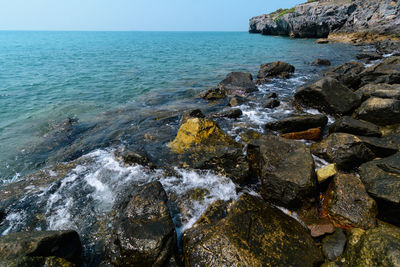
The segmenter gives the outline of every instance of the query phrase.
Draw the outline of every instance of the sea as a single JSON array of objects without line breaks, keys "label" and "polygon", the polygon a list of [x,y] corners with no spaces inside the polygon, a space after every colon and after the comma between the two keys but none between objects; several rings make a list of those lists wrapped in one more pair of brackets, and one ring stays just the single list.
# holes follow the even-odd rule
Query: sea
[{"label": "sea", "polygon": [[[198,94],[215,86],[231,71],[247,71],[256,77],[261,64],[278,60],[288,62],[297,68],[290,79],[272,79],[267,83],[259,86],[259,90],[248,103],[240,106],[244,115],[237,120],[217,119],[222,129],[240,142],[240,134],[245,128],[263,132],[265,123],[284,117],[296,112],[291,103],[291,98],[299,87],[318,78],[326,68],[310,65],[317,58],[329,59],[334,66],[353,59],[359,51],[359,47],[343,44],[316,44],[314,39],[292,39],[287,37],[267,36],[242,32],[49,32],[0,31],[0,188],[25,179],[41,170],[54,177],[58,175],[51,166],[76,162],[72,169],[63,169],[62,178],[50,186],[29,190],[7,210],[6,217],[0,225],[0,234],[26,230],[53,230],[70,229],[77,230],[83,241],[87,266],[94,266],[101,251],[94,229],[95,223],[110,212],[118,194],[132,183],[140,184],[159,179],[176,209],[173,217],[179,238],[184,230],[191,227],[208,205],[218,199],[228,200],[237,198],[240,193],[237,188],[229,179],[210,172],[174,168],[174,175],[161,169],[151,170],[141,165],[125,166],[114,155],[114,151],[121,147],[145,149],[151,158],[159,163],[164,161],[160,147],[165,147],[174,138],[179,127],[179,116],[187,110],[200,109],[206,114],[228,109],[226,102],[210,103],[200,98]],[[274,109],[263,108],[262,103],[270,93],[277,93],[281,106]],[[193,200],[187,197],[188,191],[206,189],[203,200]],[[184,214],[180,212],[183,206],[187,210]],[[31,219],[41,217],[37,223]]]}]

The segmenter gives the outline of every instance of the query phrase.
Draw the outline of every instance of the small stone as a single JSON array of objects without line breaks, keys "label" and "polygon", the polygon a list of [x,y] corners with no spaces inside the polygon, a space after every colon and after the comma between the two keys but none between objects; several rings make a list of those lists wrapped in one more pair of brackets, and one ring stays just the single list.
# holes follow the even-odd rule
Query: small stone
[{"label": "small stone", "polygon": [[265,108],[269,108],[271,109],[279,106],[280,105],[280,101],[279,101],[275,99],[270,99],[264,103],[263,106]]},{"label": "small stone", "polygon": [[311,65],[322,66],[330,66],[331,64],[332,63],[328,60],[324,59],[317,58],[319,59],[314,60],[311,64]]},{"label": "small stone", "polygon": [[322,248],[324,256],[330,260],[334,260],[343,254],[344,249],[346,242],[346,237],[342,230],[340,229],[336,229],[334,233],[331,235],[326,236],[323,240],[323,244]]},{"label": "small stone", "polygon": [[318,183],[321,184],[326,181],[330,178],[334,176],[338,173],[337,165],[335,164],[330,164],[326,166],[318,170],[317,169],[317,173]]},{"label": "small stone", "polygon": [[278,96],[275,92],[274,93],[270,93],[267,97],[268,98],[277,98]]}]

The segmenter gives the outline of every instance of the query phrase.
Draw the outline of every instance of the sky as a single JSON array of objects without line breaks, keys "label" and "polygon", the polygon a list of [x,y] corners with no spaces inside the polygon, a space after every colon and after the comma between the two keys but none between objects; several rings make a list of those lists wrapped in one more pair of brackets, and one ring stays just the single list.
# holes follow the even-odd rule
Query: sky
[{"label": "sky", "polygon": [[128,31],[247,31],[250,17],[274,11],[279,8],[289,8],[306,0],[291,0],[169,0],[0,0],[0,30],[67,30]]}]

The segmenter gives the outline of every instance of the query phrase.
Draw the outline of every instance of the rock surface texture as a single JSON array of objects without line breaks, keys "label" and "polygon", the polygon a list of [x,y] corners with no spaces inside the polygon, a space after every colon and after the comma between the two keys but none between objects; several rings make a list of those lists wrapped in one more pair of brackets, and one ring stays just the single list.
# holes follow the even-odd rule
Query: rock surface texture
[{"label": "rock surface texture", "polygon": [[[195,226],[184,233],[183,242],[183,249],[185,260],[185,266],[313,266],[321,262],[321,252],[314,244],[313,240],[306,229],[299,222],[254,196],[243,194],[237,202],[232,204],[230,208],[217,213],[215,207],[208,210],[198,221]],[[220,204],[220,208],[225,207]]]},{"label": "rock surface texture", "polygon": [[355,1],[318,1],[298,5],[292,9],[285,12],[276,12],[266,15],[250,18],[249,33],[261,33],[267,35],[284,35],[302,38],[309,37],[320,38],[325,38],[332,33],[354,33],[371,32],[384,35],[400,35],[399,19],[400,15],[400,2],[396,1],[386,0],[370,1],[357,0]]}]

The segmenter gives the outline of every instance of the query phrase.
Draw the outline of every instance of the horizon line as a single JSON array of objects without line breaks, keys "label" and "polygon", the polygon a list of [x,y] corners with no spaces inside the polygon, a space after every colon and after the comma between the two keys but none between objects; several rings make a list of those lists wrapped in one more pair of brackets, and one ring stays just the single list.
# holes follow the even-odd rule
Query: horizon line
[{"label": "horizon line", "polygon": [[63,30],[34,30],[28,29],[30,30],[22,30],[20,29],[16,30],[10,29],[12,30],[0,29],[0,32],[248,32],[248,30],[89,30],[91,29],[73,30],[74,29],[67,30],[63,29]]}]

